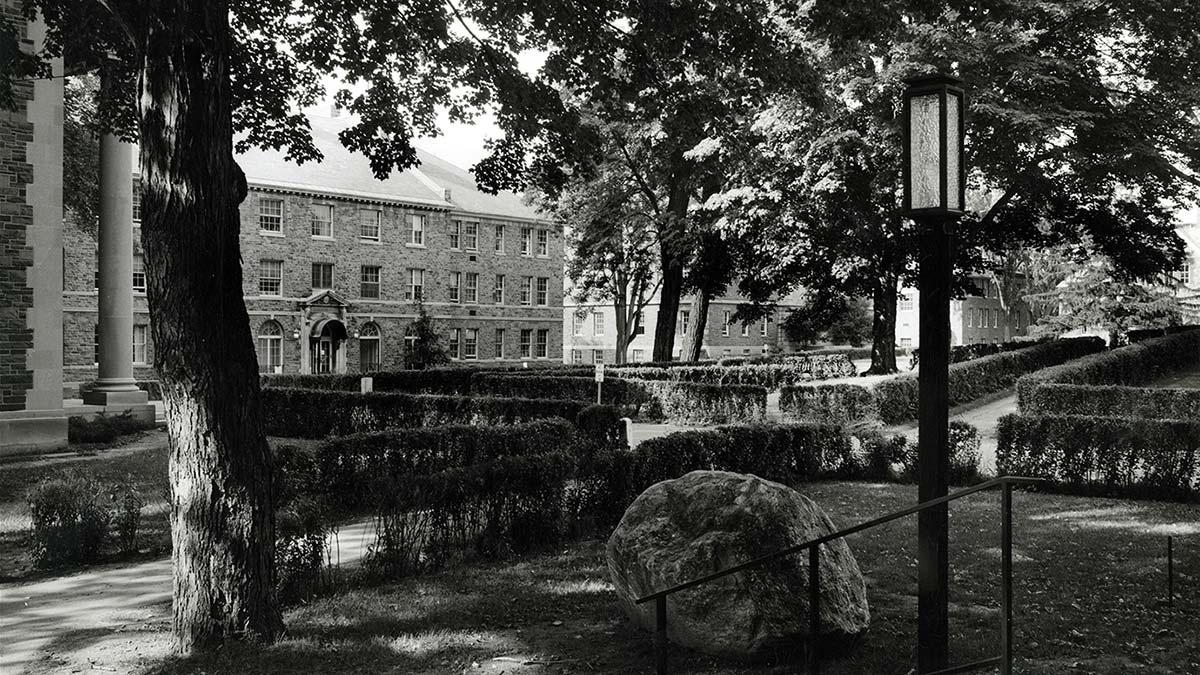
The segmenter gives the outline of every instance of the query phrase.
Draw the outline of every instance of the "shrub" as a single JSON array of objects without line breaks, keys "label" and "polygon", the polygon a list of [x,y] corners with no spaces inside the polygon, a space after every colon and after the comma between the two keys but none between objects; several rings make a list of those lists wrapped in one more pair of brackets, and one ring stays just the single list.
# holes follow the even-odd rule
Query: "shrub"
[{"label": "shrub", "polygon": [[[591,402],[595,401],[597,384],[592,376],[584,377],[548,375],[540,374],[521,376],[505,374],[481,374],[473,379],[472,388],[474,394],[504,397],[561,399]],[[627,380],[608,376],[601,385],[602,402],[611,405],[635,409],[650,399],[644,388]]]},{"label": "shrub", "polygon": [[628,444],[626,434],[625,424],[616,407],[609,405],[589,405],[580,412],[576,419],[576,427],[583,438],[591,442],[594,447],[601,450],[608,449],[625,448]]},{"label": "shrub", "polygon": [[647,440],[637,445],[633,482],[634,496],[647,487],[659,481],[676,478],[692,470],[724,470],[758,475],[763,478],[787,483],[839,473],[850,459],[851,448],[849,436],[841,426],[814,424],[787,424],[783,425],[734,425],[702,430],[689,430]]},{"label": "shrub", "polygon": [[424,427],[451,424],[509,424],[547,417],[559,417],[573,421],[586,404],[575,401],[536,399],[510,399],[413,394],[386,392],[361,393],[279,388],[263,389],[264,429],[268,435],[291,437],[315,438],[396,428]]},{"label": "shrub", "polygon": [[137,485],[130,477],[110,487],[110,498],[113,506],[112,515],[112,525],[115,531],[119,551],[125,555],[137,552],[137,536],[141,521],[141,510],[145,505],[146,501]]},{"label": "shrub", "polygon": [[304,496],[297,496],[276,511],[275,569],[276,575],[276,593],[284,602],[311,596],[320,591],[326,582],[326,563],[329,557],[329,536],[332,531],[325,509],[319,500]]},{"label": "shrub", "polygon": [[628,506],[638,494],[635,490],[634,475],[637,453],[623,448],[602,450],[581,459],[576,471],[575,480],[570,483],[566,497],[568,523],[573,536],[597,535],[606,536],[619,521]]},{"label": "shrub", "polygon": [[[1038,395],[1036,404],[1034,393],[1042,386],[1048,384],[1093,385],[1137,385],[1146,383],[1166,373],[1190,367],[1200,361],[1200,330],[1193,330],[1147,340],[1106,352],[1094,354],[1022,377],[1018,385],[1018,403],[1022,411],[1059,413],[1055,400]],[[1066,390],[1056,388],[1055,392],[1066,395]],[[1035,409],[1031,405],[1040,406]]]},{"label": "shrub", "polygon": [[1000,419],[998,429],[997,473],[1038,477],[1051,481],[1053,487],[1072,492],[1191,501],[1200,500],[1200,422],[1192,420],[1160,420],[1096,416],[1011,414]]},{"label": "shrub", "polygon": [[35,485],[28,497],[32,523],[30,540],[31,553],[35,566],[47,568],[69,563],[88,563],[96,560],[103,542],[108,535],[111,516],[103,501],[105,488],[93,478],[77,473],[65,473],[45,479]]},{"label": "shrub", "polygon": [[710,365],[701,366],[689,365],[666,368],[635,366],[620,369],[621,377],[631,379],[688,382],[717,385],[749,385],[777,389],[781,386],[810,381],[852,376],[857,372],[850,360],[843,355],[803,355],[776,362],[732,366]]},{"label": "shrub", "polygon": [[781,412],[787,417],[821,423],[839,424],[862,420],[871,420],[878,419],[879,415],[874,394],[869,388],[854,384],[827,384],[811,386],[785,388],[781,390],[780,405]]},{"label": "shrub", "polygon": [[1026,391],[1026,396],[1020,408],[1024,412],[1038,414],[1114,416],[1160,419],[1200,419],[1200,390],[1181,388],[1154,388],[1119,386],[1107,386],[1043,383]]},{"label": "shrub", "polygon": [[134,418],[129,411],[115,415],[108,415],[104,413],[100,413],[90,420],[80,416],[73,416],[68,418],[68,439],[70,443],[109,443],[115,440],[120,436],[134,433],[153,427]]},{"label": "shrub", "polygon": [[690,425],[726,424],[737,421],[748,421],[762,418],[766,411],[767,389],[762,387],[739,385],[714,385],[685,382],[661,381],[639,381],[654,401],[642,408],[642,416],[650,419],[658,418],[679,424]]}]

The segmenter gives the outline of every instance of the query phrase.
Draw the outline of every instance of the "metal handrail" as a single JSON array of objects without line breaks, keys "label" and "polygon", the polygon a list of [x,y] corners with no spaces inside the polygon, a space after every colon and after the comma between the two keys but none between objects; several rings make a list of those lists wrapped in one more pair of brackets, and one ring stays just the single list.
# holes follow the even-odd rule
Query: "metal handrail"
[{"label": "metal handrail", "polygon": [[809,599],[810,643],[806,651],[807,672],[815,674],[819,668],[817,642],[819,623],[819,551],[821,545],[908,516],[999,486],[1002,488],[1002,519],[1001,538],[1002,558],[1001,655],[994,657],[920,675],[946,675],[999,665],[1004,675],[1012,673],[1012,575],[1011,498],[1013,485],[1038,483],[1044,479],[1013,476],[1001,476],[968,488],[909,507],[748,561],[722,570],[663,589],[636,599],[634,604],[642,604],[654,600],[656,605],[656,628],[654,637],[657,674],[667,675],[666,600],[670,595],[807,550],[809,551]]}]

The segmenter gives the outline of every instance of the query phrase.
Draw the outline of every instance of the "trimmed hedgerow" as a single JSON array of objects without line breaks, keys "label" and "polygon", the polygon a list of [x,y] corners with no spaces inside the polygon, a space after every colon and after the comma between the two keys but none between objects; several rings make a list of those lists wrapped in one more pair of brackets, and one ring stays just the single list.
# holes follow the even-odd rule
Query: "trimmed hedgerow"
[{"label": "trimmed hedgerow", "polygon": [[614,406],[606,405],[592,404],[581,410],[575,421],[575,426],[579,433],[581,438],[597,450],[623,448],[628,447],[628,442],[625,424],[618,409]]},{"label": "trimmed hedgerow", "polygon": [[676,478],[692,470],[722,470],[754,474],[763,478],[787,483],[812,479],[837,473],[851,460],[851,437],[841,425],[801,424],[779,425],[740,425],[679,432],[643,441],[634,451],[633,496],[656,482]]},{"label": "trimmed hedgerow", "polygon": [[[1153,380],[1166,373],[1193,366],[1200,361],[1200,330],[1193,330],[1147,340],[1106,352],[1099,353],[1022,377],[1018,384],[1018,404],[1022,411],[1060,413],[1057,402],[1049,397],[1055,392],[1073,397],[1063,403],[1069,406],[1076,395],[1086,395],[1086,392],[1075,392],[1062,388],[1056,388],[1049,394],[1034,395],[1043,385],[1052,384],[1086,385],[1139,385]],[[1115,401],[1098,404],[1097,411],[1116,405]],[[1122,397],[1121,392],[1112,392],[1113,397]],[[1098,390],[1092,393],[1099,395],[1109,393]]]},{"label": "trimmed hedgerow", "polygon": [[1200,419],[1200,390],[1183,388],[1156,388],[1121,386],[1103,386],[1050,383],[1042,383],[1027,392],[1021,407],[1022,412],[1034,414],[1110,416],[1159,419]]},{"label": "trimmed hedgerow", "polygon": [[[793,417],[804,419],[835,419],[849,410],[865,416],[875,411],[879,420],[887,424],[899,424],[916,418],[919,410],[919,385],[916,373],[882,380],[869,387],[865,385],[849,385],[817,392],[807,391],[816,387],[803,386],[781,391],[781,408],[784,400],[799,407],[783,409]],[[1073,338],[1048,342],[1024,349],[992,355],[953,365],[949,369],[948,393],[950,405],[960,405],[1013,386],[1022,375],[1103,349],[1103,341],[1096,338]],[[868,395],[874,398],[874,407],[863,403]],[[809,417],[799,418],[801,412]],[[853,389],[867,390],[868,394]]]},{"label": "trimmed hedgerow", "polygon": [[850,360],[843,355],[812,356],[794,357],[782,362],[731,366],[712,365],[700,366],[678,366],[669,368],[635,367],[621,368],[621,377],[633,379],[688,382],[718,385],[749,385],[776,389],[782,386],[803,382],[853,376],[858,373]]},{"label": "trimmed hedgerow", "polygon": [[366,393],[280,388],[263,388],[264,429],[269,436],[316,438],[389,429],[460,424],[510,424],[536,419],[557,417],[573,421],[586,404],[578,401],[535,399],[513,399],[378,392]]},{"label": "trimmed hedgerow", "polygon": [[1196,502],[1200,497],[1200,422],[1189,420],[1162,420],[1074,415],[1039,415],[1011,414],[1000,419],[998,427],[997,473],[1038,477],[1050,480],[1050,487],[1063,491]]},{"label": "trimmed hedgerow", "polygon": [[279,374],[265,375],[260,375],[260,384],[262,388],[291,388],[332,391],[359,391],[361,375],[355,374],[329,374],[311,375],[291,374],[285,375]]},{"label": "trimmed hedgerow", "polygon": [[[486,395],[506,397],[543,398],[585,401],[595,401],[597,385],[593,377],[571,377],[540,375],[518,376],[481,374],[473,379],[473,392],[478,395]],[[643,386],[623,379],[608,376],[601,385],[602,403],[623,407],[637,407],[651,399]]]},{"label": "trimmed hedgerow", "polygon": [[785,388],[781,390],[780,409],[785,416],[814,422],[838,424],[864,420],[874,420],[880,418],[876,398],[871,389],[860,385],[850,384],[826,384],[821,385]]},{"label": "trimmed hedgerow", "polygon": [[763,387],[740,385],[716,385],[686,382],[658,381],[637,381],[638,385],[642,386],[652,399],[641,408],[641,417],[649,419],[661,419],[683,425],[725,424],[737,421],[749,421],[762,418],[766,411],[767,389]]}]

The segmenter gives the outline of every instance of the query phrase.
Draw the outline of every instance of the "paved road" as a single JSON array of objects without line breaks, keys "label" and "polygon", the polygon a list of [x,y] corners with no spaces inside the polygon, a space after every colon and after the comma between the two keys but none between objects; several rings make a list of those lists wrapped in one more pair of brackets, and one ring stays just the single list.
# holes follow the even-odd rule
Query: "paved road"
[{"label": "paved road", "polygon": [[[30,670],[49,672],[56,670],[56,652],[68,650],[80,643],[116,633],[150,630],[163,630],[169,625],[171,612],[172,573],[170,558],[164,558],[132,565],[116,564],[93,568],[80,573],[36,582],[0,585],[0,674],[13,675]],[[353,565],[360,561],[373,539],[373,523],[367,521],[343,526],[337,540],[341,565]]]},{"label": "paved road", "polygon": [[[996,471],[996,454],[998,445],[997,430],[998,418],[1017,411],[1016,393],[1010,390],[977,406],[968,405],[952,410],[950,416],[951,420],[959,420],[972,424],[978,429],[980,437],[981,471],[992,476]],[[917,439],[917,423],[913,423],[889,428],[888,432],[905,434],[914,444]]]}]

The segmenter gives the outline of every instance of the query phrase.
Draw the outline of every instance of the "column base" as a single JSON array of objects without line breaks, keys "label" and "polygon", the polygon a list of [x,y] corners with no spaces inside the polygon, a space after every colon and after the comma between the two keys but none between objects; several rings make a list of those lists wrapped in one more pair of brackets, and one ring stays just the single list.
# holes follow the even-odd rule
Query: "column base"
[{"label": "column base", "polygon": [[62,409],[55,410],[31,411],[24,410],[0,412],[0,456],[43,453],[56,451],[67,447],[67,417]]},{"label": "column base", "polygon": [[113,406],[128,405],[133,406],[149,404],[148,393],[133,386],[133,389],[123,389],[119,390],[96,388],[85,391],[82,396],[84,403],[88,405]]}]

